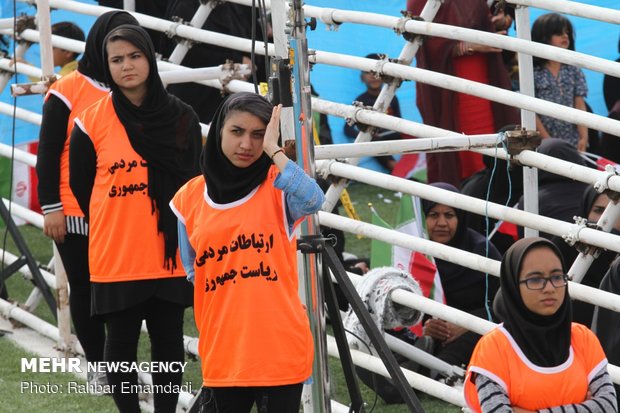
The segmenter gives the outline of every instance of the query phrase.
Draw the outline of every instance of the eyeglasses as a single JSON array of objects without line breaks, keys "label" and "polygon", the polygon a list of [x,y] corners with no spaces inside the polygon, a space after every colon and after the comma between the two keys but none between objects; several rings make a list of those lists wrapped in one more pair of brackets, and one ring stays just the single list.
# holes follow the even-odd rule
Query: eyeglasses
[{"label": "eyeglasses", "polygon": [[548,277],[534,277],[519,281],[519,284],[525,284],[528,289],[533,290],[543,290],[546,286],[549,281],[554,288],[560,288],[566,286],[568,282],[568,275],[564,274],[559,275],[555,275]]}]

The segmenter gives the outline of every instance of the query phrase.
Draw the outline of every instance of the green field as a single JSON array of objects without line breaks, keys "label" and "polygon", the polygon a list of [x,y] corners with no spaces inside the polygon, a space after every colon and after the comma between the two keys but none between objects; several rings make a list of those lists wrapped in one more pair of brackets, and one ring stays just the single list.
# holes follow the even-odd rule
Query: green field
[{"label": "green field", "polygon": [[[22,382],[49,383],[64,383],[77,380],[66,373],[50,374],[34,373],[30,375],[20,372],[19,358],[29,357],[26,351],[17,347],[6,338],[0,337],[0,412],[49,411],[115,412],[114,405],[110,397],[75,394],[36,394],[22,393],[20,387]],[[349,186],[350,195],[358,213],[364,221],[370,222],[370,212],[367,203],[371,202],[383,219],[390,223],[394,223],[398,206],[398,198],[394,193],[359,184]],[[51,244],[38,229],[30,226],[25,226],[20,228],[30,248],[39,262],[45,264],[49,262],[51,255]],[[332,398],[346,405],[350,402],[339,360],[329,357],[329,370]],[[360,383],[363,397],[367,405],[366,411],[380,413],[402,412],[407,410],[405,405],[387,405],[380,399],[376,399],[374,392]],[[6,283],[11,298],[23,303],[32,289],[32,284],[24,279],[21,275],[15,274]],[[347,234],[346,241],[346,250],[360,257],[368,257],[370,253],[370,240]],[[426,412],[459,412],[461,409],[423,394],[418,393]],[[190,381],[195,390],[201,385],[199,361],[189,359],[183,382]],[[187,309],[185,319],[185,335],[197,336],[191,309]],[[150,360],[148,336],[143,334],[140,341],[139,360]],[[41,303],[36,311],[36,315],[53,324],[54,320],[45,304]],[[16,251],[8,236],[7,241],[7,250]],[[2,228],[3,239],[6,231]]]}]

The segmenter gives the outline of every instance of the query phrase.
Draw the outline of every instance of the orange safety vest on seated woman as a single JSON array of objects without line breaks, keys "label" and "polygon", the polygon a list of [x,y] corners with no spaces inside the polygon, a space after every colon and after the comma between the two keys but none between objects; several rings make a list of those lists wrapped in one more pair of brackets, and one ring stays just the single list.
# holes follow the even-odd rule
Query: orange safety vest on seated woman
[{"label": "orange safety vest on seated woman", "polygon": [[74,122],[91,138],[97,158],[96,174],[89,207],[89,264],[91,275],[91,281],[104,283],[176,277],[185,276],[177,250],[177,268],[173,271],[165,268],[164,236],[157,231],[157,211],[153,212],[152,202],[148,195],[148,178],[146,162],[132,147],[124,127],[118,118],[113,106],[111,95],[107,95],[82,113]]},{"label": "orange safety vest on seated woman", "polygon": [[80,217],[84,216],[69,186],[69,150],[70,136],[74,126],[74,118],[87,108],[109,93],[108,89],[92,79],[82,74],[76,70],[68,74],[52,84],[45,98],[46,101],[51,94],[62,100],[70,111],[67,127],[67,134],[60,160],[60,198],[63,208],[64,214],[68,216]]},{"label": "orange safety vest on seated woman", "polygon": [[199,351],[202,363],[203,385],[210,387],[256,386],[275,386],[300,383],[310,377],[313,358],[313,344],[308,319],[298,294],[298,280],[295,236],[289,233],[289,225],[286,215],[284,193],[273,186],[278,169],[272,165],[264,182],[243,198],[228,204],[216,204],[209,198],[203,175],[192,179],[179,190],[171,202],[171,207],[186,227],[190,244],[196,253],[194,296],[194,313],[199,333]]},{"label": "orange safety vest on seated woman", "polygon": [[511,405],[534,411],[568,404],[581,403],[586,401],[589,383],[596,373],[607,365],[607,360],[598,339],[588,328],[580,324],[571,323],[571,347],[567,361],[556,367],[541,367],[535,365],[527,359],[507,330],[501,325],[482,337],[476,346],[468,367],[464,390],[467,406],[475,412],[481,412],[477,390],[474,382],[476,373],[484,375],[502,387],[509,397]]}]

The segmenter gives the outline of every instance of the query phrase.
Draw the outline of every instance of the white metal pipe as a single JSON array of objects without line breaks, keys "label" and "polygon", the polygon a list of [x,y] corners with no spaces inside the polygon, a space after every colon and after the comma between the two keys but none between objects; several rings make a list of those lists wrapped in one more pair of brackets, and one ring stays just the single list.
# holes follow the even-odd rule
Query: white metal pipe
[{"label": "white metal pipe", "polygon": [[354,180],[386,189],[397,191],[417,196],[459,209],[482,215],[488,215],[493,218],[507,221],[522,226],[532,226],[547,233],[560,236],[573,233],[577,240],[593,245],[620,252],[620,236],[615,235],[588,228],[581,229],[578,225],[530,213],[461,194],[449,191],[401,178],[333,161],[318,161],[316,169],[341,177]]},{"label": "white metal pipe", "polygon": [[0,311],[4,317],[13,319],[21,323],[56,342],[58,341],[58,329],[51,324],[5,300],[0,299]]},{"label": "white metal pipe", "polygon": [[[0,72],[0,92],[3,91],[15,73],[16,67],[9,64],[10,70],[2,69],[6,71]],[[31,43],[22,41],[17,43],[14,57],[15,61],[22,59],[25,53],[28,49]],[[40,70],[38,70],[38,76],[35,77],[40,77]],[[4,62],[4,59],[0,59],[0,62]]]},{"label": "white metal pipe", "polygon": [[[130,12],[138,21],[142,27],[200,42],[219,46],[226,45],[226,47],[245,52],[250,53],[252,40],[239,38],[232,36],[183,25],[140,13]],[[94,5],[82,3],[71,0],[50,0],[50,6],[56,8],[94,16],[98,16],[111,9]],[[264,43],[261,41],[255,41],[255,53],[264,55]],[[273,55],[274,51],[274,45],[269,43],[268,48],[269,55]]]},{"label": "white metal pipe", "polygon": [[[50,288],[55,290],[57,288],[55,276],[47,271],[41,269],[41,273],[46,283]],[[0,253],[4,258],[4,263],[8,265],[13,263],[18,260],[17,256],[8,251],[0,249]],[[30,270],[25,263],[24,266],[18,271],[27,279],[32,281],[32,274]]]},{"label": "white metal pipe", "polygon": [[135,0],[123,0],[123,9],[129,12],[135,11],[136,10],[135,5]]},{"label": "white metal pipe", "polygon": [[[540,43],[532,43],[519,36],[518,38],[482,31],[436,23],[431,21],[407,20],[393,16],[367,12],[319,7],[315,6],[304,5],[305,16],[317,18],[327,25],[350,23],[375,26],[390,29],[397,32],[404,30],[411,33],[476,43],[540,57],[549,60],[558,61],[575,66],[589,69],[608,74],[620,78],[620,63],[577,52],[559,48]],[[249,6],[252,4],[252,0],[228,0],[228,2]],[[528,8],[519,7],[516,11],[517,15]],[[517,17],[517,31],[519,31],[519,17]],[[524,24],[528,32],[528,38],[530,26]]]},{"label": "white metal pipe", "polygon": [[[383,87],[373,105],[373,110],[381,113],[386,112],[394,96],[397,88],[402,84],[398,78],[394,78],[392,81]],[[325,201],[322,207],[323,210],[330,211],[334,209],[341,194],[348,183],[344,179],[330,185],[325,195]],[[418,37],[411,42],[407,42],[402,49],[398,59],[399,65],[405,66],[409,66],[413,60],[421,44],[422,40]],[[421,12],[420,17],[426,21],[432,21],[435,17],[442,2],[438,0],[428,1]],[[378,61],[369,59],[368,60],[373,62],[373,66],[364,71],[374,71],[377,75],[382,74],[384,65],[387,64],[385,60]],[[356,136],[355,142],[367,142],[371,140],[374,127],[369,130],[361,131]],[[347,161],[355,165],[358,163],[359,159],[352,158]],[[309,56],[310,60],[317,56]]]},{"label": "white metal pipe", "polygon": [[[404,375],[411,386],[416,389],[456,405],[466,407],[463,392],[432,379],[406,369],[402,369]],[[350,349],[351,354],[354,364],[386,377],[390,376],[381,359],[355,349]],[[335,357],[339,357],[336,341],[333,337],[328,335],[327,340],[329,354]]]},{"label": "white metal pipe", "polygon": [[15,115],[16,118],[32,123],[36,125],[40,125],[41,121],[42,115],[18,107],[14,108],[11,104],[0,102],[0,113],[11,116]]},{"label": "white metal pipe", "polygon": [[192,82],[198,80],[218,80],[227,76],[238,76],[252,73],[247,65],[236,65],[233,67],[229,67],[229,65],[220,65],[215,67],[194,68],[175,70],[165,71],[160,74],[162,81],[169,84],[174,83]]},{"label": "white metal pipe", "polygon": [[[518,93],[452,76],[421,69],[393,63],[385,63],[381,68],[383,74],[400,78],[428,84],[438,87],[480,97],[489,100],[524,109],[573,123],[583,125],[593,129],[600,130],[620,137],[620,121],[615,120],[547,101],[523,95]],[[376,60],[353,56],[320,51],[309,58],[315,63],[320,63],[366,71],[377,70]]]},{"label": "white metal pipe", "polygon": [[15,63],[10,59],[4,58],[0,58],[0,70],[8,72],[12,75],[16,72],[31,77],[41,78],[43,73],[42,70],[34,66],[27,63],[19,62]]},{"label": "white metal pipe", "polygon": [[507,2],[515,5],[536,7],[559,13],[572,15],[615,24],[620,24],[620,10],[617,10],[570,1],[544,0],[508,0]]},{"label": "white metal pipe", "polygon": [[[615,202],[611,199],[598,221],[597,225],[603,231],[607,232],[611,231],[620,218],[620,202]],[[594,256],[591,254],[585,254],[581,251],[577,257],[568,272],[569,277],[576,283],[580,283],[594,260]]]},{"label": "white metal pipe", "polygon": [[[537,214],[539,212],[538,193],[538,170],[524,166],[523,171],[523,186],[524,210]],[[535,92],[533,70],[533,59],[531,55],[519,51],[517,56],[519,68],[519,83],[520,93],[531,97],[535,97]],[[527,44],[530,44],[533,48],[535,43],[527,43],[531,40],[529,7],[518,7],[515,11],[517,33],[517,37]],[[525,109],[521,109],[521,126],[528,130],[536,130],[536,113]],[[538,231],[532,228],[526,227],[523,234],[527,237],[538,236]]]},{"label": "white metal pipe", "polygon": [[27,208],[14,202],[10,202],[10,201],[2,197],[2,201],[11,212],[11,215],[18,217],[31,224],[41,229],[43,228],[43,217],[42,215]]},{"label": "white metal pipe", "polygon": [[[533,151],[526,150],[514,156],[514,159],[525,165],[530,166],[572,179],[578,181],[599,186],[603,189],[607,187],[613,191],[620,192],[620,176],[608,171],[602,171],[569,162]],[[508,155],[504,149],[475,149],[475,151],[489,156],[494,156],[503,159],[508,159]]]},{"label": "white metal pipe", "polygon": [[3,18],[5,19],[0,19],[0,29],[13,29],[14,22],[14,18]]},{"label": "white metal pipe", "polygon": [[422,152],[435,152],[444,151],[467,150],[486,147],[487,148],[496,146],[501,140],[497,134],[488,135],[463,135],[459,137],[450,136],[437,138],[415,139],[408,139],[385,142],[366,142],[351,144],[343,144],[321,145],[315,147],[315,159],[357,158],[367,156],[379,156],[395,154]]},{"label": "white metal pipe", "polygon": [[14,159],[16,161],[24,163],[32,167],[36,167],[36,155],[30,153],[3,143],[0,143],[0,155],[5,157]]},{"label": "white metal pipe", "polygon": [[[193,27],[202,28],[208,17],[218,3],[214,1],[210,1],[206,3],[201,3],[191,20],[189,24]],[[176,64],[180,64],[182,62],[190,48],[190,44],[187,40],[183,40],[176,45],[169,58],[169,61]]]},{"label": "white metal pipe", "polygon": [[321,113],[336,116],[343,118],[349,118],[357,122],[416,136],[420,138],[436,138],[448,136],[455,137],[462,137],[462,134],[444,129],[392,116],[382,113],[360,107],[333,102],[313,97],[312,100],[312,109]]},{"label": "white metal pipe", "polygon": [[465,372],[462,368],[453,366],[422,350],[404,341],[389,334],[382,335],[385,339],[386,343],[391,350],[416,362],[423,366],[437,371],[444,376],[451,377],[455,375],[464,378]]},{"label": "white metal pipe", "polygon": [[48,80],[54,73],[54,68],[52,47],[51,40],[51,26],[50,9],[48,0],[36,0],[37,8],[37,25],[41,36],[40,43],[40,58],[43,75],[42,80]]},{"label": "white metal pipe", "polygon": [[54,258],[54,273],[56,281],[57,313],[57,319],[59,334],[58,344],[59,350],[63,352],[67,357],[73,350],[74,339],[71,333],[71,317],[69,303],[69,290],[67,276],[60,254],[55,244],[52,243]]}]

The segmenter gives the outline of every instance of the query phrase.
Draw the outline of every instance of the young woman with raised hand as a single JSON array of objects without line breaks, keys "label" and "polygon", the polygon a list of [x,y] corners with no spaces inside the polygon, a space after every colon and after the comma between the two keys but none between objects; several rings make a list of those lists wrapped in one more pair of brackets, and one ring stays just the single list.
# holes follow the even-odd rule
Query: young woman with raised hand
[{"label": "young woman with raised hand", "polygon": [[298,413],[303,382],[310,377],[313,358],[313,343],[306,313],[298,295],[298,276],[294,227],[304,216],[317,212],[325,199],[317,183],[292,161],[278,145],[280,106],[274,107],[263,97],[250,93],[236,93],[228,97],[217,110],[202,153],[201,164],[203,174],[187,183],[175,196],[170,206],[179,218],[179,237],[181,254],[186,271],[194,283],[194,305],[196,322],[199,332],[199,351],[202,363],[203,389],[200,412],[249,412],[256,402],[258,412]]},{"label": "young woman with raised hand", "polygon": [[515,412],[519,413],[538,412],[553,413],[568,412],[608,413],[617,412],[616,396],[607,368],[607,359],[596,336],[585,326],[572,322],[571,305],[568,289],[568,280],[559,250],[551,241],[537,237],[520,239],[508,249],[501,262],[500,277],[500,289],[494,301],[495,314],[504,322],[480,339],[472,356],[465,381],[465,397],[468,405],[474,412]]},{"label": "young woman with raised hand", "polygon": [[[66,271],[71,290],[70,299],[70,310],[76,334],[84,350],[87,362],[103,361],[105,330],[103,319],[91,316],[91,297],[88,262],[88,224],[69,186],[69,138],[74,125],[74,118],[85,109],[109,93],[103,69],[103,40],[110,31],[123,24],[138,24],[138,20],[125,11],[110,11],[98,17],[88,34],[83,55],[77,64],[77,70],[64,76],[52,84],[45,98],[37,157],[38,193],[44,215],[44,233],[55,241]],[[89,372],[88,383],[95,386],[105,384],[105,374],[96,374]]]},{"label": "young woman with raised hand", "polygon": [[[94,313],[104,317],[107,329],[104,360],[135,362],[142,321],[146,320],[150,338],[152,362],[182,362],[184,358],[183,337],[183,310],[191,304],[191,286],[186,280],[178,255],[177,220],[168,207],[168,203],[183,184],[198,174],[201,133],[197,116],[190,107],[166,92],[157,71],[154,48],[146,31],[138,26],[122,25],[110,32],[103,41],[104,72],[112,92],[76,117],[70,145],[70,184],[80,206],[89,220],[89,258]],[[107,372],[109,384],[116,386],[112,395],[120,412],[140,412],[138,394],[135,390],[123,391],[122,383],[137,384],[136,371]],[[172,385],[172,392],[154,392],[155,412],[175,412],[179,389],[173,386],[181,385],[182,371],[177,371],[153,373],[153,385]]]}]

